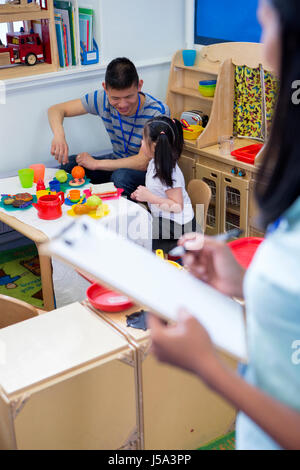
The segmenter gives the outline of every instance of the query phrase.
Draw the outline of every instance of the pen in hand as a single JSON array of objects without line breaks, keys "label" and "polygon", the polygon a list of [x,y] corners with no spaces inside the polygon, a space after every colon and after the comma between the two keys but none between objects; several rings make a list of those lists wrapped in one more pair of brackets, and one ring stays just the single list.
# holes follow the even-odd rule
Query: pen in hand
[{"label": "pen in hand", "polygon": [[[243,234],[243,230],[237,228],[229,231],[222,234],[217,235],[213,237],[215,240],[220,241],[226,242],[233,238],[236,238]],[[186,246],[178,246],[174,248],[169,252],[169,256],[178,257],[182,256],[189,250],[184,247]],[[195,250],[193,251],[197,251],[199,250]]]}]

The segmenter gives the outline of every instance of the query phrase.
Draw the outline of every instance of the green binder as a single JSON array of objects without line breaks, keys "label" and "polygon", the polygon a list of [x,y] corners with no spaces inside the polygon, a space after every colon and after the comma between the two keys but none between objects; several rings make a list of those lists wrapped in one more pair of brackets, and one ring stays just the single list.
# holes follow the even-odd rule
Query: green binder
[{"label": "green binder", "polygon": [[70,27],[71,46],[72,54],[72,65],[76,65],[76,50],[75,39],[74,20],[73,11],[72,7],[73,7],[72,3],[70,1],[60,0],[54,0],[54,7],[59,9],[63,9],[68,11]]}]

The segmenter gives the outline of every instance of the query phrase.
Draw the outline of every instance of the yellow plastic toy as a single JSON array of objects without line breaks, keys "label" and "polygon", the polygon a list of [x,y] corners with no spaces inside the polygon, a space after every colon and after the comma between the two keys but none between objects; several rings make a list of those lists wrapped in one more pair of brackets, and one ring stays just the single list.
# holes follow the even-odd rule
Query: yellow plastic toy
[{"label": "yellow plastic toy", "polygon": [[159,249],[157,249],[155,253],[157,254],[155,255],[161,258],[169,263],[178,269],[182,270],[184,268],[181,265],[173,261],[165,259],[165,256],[163,250]]},{"label": "yellow plastic toy", "polygon": [[203,131],[204,129],[202,126],[198,125],[190,125],[189,128],[185,129],[183,127],[183,133],[184,139],[190,140],[194,140],[198,138]]},{"label": "yellow plastic toy", "polygon": [[36,196],[38,200],[41,196],[48,195],[56,195],[56,191],[44,190],[40,190],[36,192]]},{"label": "yellow plastic toy", "polygon": [[97,209],[87,212],[89,213],[76,214],[74,211],[75,207],[80,205],[84,207],[84,204],[75,204],[67,212],[68,215],[74,217],[80,217],[80,215],[87,215],[95,219],[99,219],[109,214],[110,213],[109,206],[106,204],[101,204],[101,205],[97,207]]}]

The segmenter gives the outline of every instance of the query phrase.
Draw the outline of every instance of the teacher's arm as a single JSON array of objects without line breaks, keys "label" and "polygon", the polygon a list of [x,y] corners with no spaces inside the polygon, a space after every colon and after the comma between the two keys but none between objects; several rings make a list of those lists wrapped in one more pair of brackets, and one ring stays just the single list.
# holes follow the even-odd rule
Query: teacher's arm
[{"label": "teacher's arm", "polygon": [[65,117],[70,117],[82,115],[87,114],[87,112],[82,104],[81,99],[76,99],[67,102],[61,103],[51,106],[48,110],[48,117],[49,123],[53,133],[53,139],[51,145],[51,153],[59,163],[63,163],[64,164],[68,163],[68,155],[69,151],[65,136],[63,124]]}]

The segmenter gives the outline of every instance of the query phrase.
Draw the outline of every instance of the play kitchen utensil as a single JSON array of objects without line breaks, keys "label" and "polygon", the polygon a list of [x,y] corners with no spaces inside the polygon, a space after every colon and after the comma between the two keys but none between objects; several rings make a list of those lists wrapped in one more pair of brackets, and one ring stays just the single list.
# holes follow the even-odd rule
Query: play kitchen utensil
[{"label": "play kitchen utensil", "polygon": [[57,193],[61,191],[61,186],[59,181],[55,179],[53,179],[53,180],[49,182],[49,187],[51,191],[56,191]]},{"label": "play kitchen utensil", "polygon": [[36,183],[40,180],[44,180],[45,172],[45,165],[43,164],[33,164],[29,166],[29,168],[34,170],[34,183]]},{"label": "play kitchen utensil", "polygon": [[194,140],[198,138],[203,131],[204,129],[202,126],[198,125],[190,125],[189,128],[185,129],[184,127],[183,131],[183,135],[184,139],[190,140]]},{"label": "play kitchen utensil", "polygon": [[206,127],[209,118],[208,117],[203,111],[199,110],[192,110],[188,111],[184,111],[181,115],[180,118],[181,122],[185,121],[190,125],[201,125],[202,127]]},{"label": "play kitchen utensil", "polygon": [[215,93],[216,85],[216,80],[206,80],[202,81],[199,81],[199,85],[198,88],[202,96],[207,97],[213,97]]},{"label": "play kitchen utensil", "polygon": [[55,195],[46,195],[39,198],[37,203],[31,204],[37,209],[39,218],[47,220],[53,220],[62,217],[62,211],[61,207],[64,202],[64,192],[60,192]]},{"label": "play kitchen utensil", "polygon": [[186,49],[182,51],[182,56],[184,65],[187,66],[192,66],[195,64],[196,56],[196,50],[190,49]]},{"label": "play kitchen utensil", "polygon": [[21,185],[24,188],[30,188],[33,186],[34,174],[34,170],[30,168],[25,168],[27,169],[22,169],[18,170],[18,174]]},{"label": "play kitchen utensil", "polygon": [[239,149],[232,151],[231,154],[233,156],[238,160],[253,165],[255,161],[255,159],[258,153],[259,153],[263,146],[263,144],[256,144],[244,147],[243,147]]},{"label": "play kitchen utensil", "polygon": [[231,153],[234,149],[234,137],[229,135],[219,136],[218,142],[219,146],[220,154],[224,156],[228,155],[232,154]]},{"label": "play kitchen utensil", "polygon": [[96,283],[94,283],[87,289],[86,294],[88,299],[92,306],[96,308],[105,312],[120,312],[128,309],[133,306],[133,302],[126,296],[113,291],[103,286]]}]

